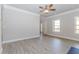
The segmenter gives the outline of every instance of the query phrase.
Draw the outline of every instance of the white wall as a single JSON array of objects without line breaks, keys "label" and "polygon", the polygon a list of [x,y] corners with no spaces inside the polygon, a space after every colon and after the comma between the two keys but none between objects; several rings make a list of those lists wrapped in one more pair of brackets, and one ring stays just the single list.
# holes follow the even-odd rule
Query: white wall
[{"label": "white wall", "polygon": [[4,5],[3,10],[3,42],[8,42],[20,40],[25,39],[37,37],[41,36],[40,35],[40,26],[39,28],[40,24],[40,18],[38,17],[41,17],[37,14],[34,14],[34,13],[23,10],[13,7],[6,5]]},{"label": "white wall", "polygon": [[[54,36],[63,37],[63,38],[73,39],[73,40],[76,40],[79,41],[79,34],[75,34],[74,19],[75,16],[79,16],[79,9],[73,10],[72,11],[68,11],[69,12],[62,13],[58,15],[55,15],[55,16],[51,16],[47,18],[47,21],[43,22],[43,24],[45,24],[46,23],[47,25],[43,25],[43,27],[46,27],[46,28],[44,28],[44,30],[42,30],[47,32],[44,32],[45,34],[54,35]],[[60,19],[61,22],[61,32],[58,33],[52,31],[52,20]],[[47,27],[46,26],[47,26]]]},{"label": "white wall", "polygon": [[1,32],[1,4],[0,7],[0,54],[2,50],[1,43],[1,37],[2,39]]}]

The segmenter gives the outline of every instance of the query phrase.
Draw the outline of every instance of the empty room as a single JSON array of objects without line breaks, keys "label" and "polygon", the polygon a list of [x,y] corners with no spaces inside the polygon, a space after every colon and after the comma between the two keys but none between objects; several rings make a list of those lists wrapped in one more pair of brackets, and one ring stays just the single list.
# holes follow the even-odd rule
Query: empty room
[{"label": "empty room", "polygon": [[3,54],[79,54],[79,4],[0,4],[0,53]]}]

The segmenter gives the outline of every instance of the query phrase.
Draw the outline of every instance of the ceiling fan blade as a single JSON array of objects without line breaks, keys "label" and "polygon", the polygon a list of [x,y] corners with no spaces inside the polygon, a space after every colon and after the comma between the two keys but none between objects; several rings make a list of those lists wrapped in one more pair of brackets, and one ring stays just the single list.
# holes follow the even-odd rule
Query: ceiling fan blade
[{"label": "ceiling fan blade", "polygon": [[57,9],[48,9],[51,11],[55,11]]},{"label": "ceiling fan blade", "polygon": [[49,8],[53,7],[53,4],[49,4],[48,8],[49,6]]},{"label": "ceiling fan blade", "polygon": [[40,6],[39,8],[41,9],[45,9],[44,8]]},{"label": "ceiling fan blade", "polygon": [[53,4],[49,4],[47,8],[48,10],[53,9],[54,9],[53,6]]}]

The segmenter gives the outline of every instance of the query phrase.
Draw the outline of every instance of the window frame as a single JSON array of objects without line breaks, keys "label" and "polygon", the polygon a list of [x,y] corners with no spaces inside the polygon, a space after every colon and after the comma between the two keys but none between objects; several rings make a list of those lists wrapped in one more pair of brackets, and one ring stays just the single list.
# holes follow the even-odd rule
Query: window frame
[{"label": "window frame", "polygon": [[79,22],[79,19],[76,18],[79,18],[79,16],[76,16],[74,20],[75,24],[75,33],[78,34],[79,34],[79,28],[76,27],[79,27],[79,24],[77,24],[77,19]]},{"label": "window frame", "polygon": [[[60,28],[61,23],[60,25],[61,22],[60,19],[55,19],[57,20],[52,20],[52,31],[55,32],[60,32],[61,31]],[[54,22],[59,21],[59,23],[57,24]],[[59,28],[56,28],[57,27]]]}]

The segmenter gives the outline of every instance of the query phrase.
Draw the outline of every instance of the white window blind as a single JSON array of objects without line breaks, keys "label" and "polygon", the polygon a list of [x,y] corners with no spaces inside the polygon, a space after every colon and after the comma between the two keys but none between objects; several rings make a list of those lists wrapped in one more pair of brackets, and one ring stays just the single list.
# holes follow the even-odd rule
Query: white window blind
[{"label": "white window blind", "polygon": [[77,31],[75,31],[78,35],[79,33],[79,17],[76,17],[75,26],[76,24],[75,29]]},{"label": "white window blind", "polygon": [[60,20],[54,20],[53,25],[53,31],[56,32],[60,32]]}]

